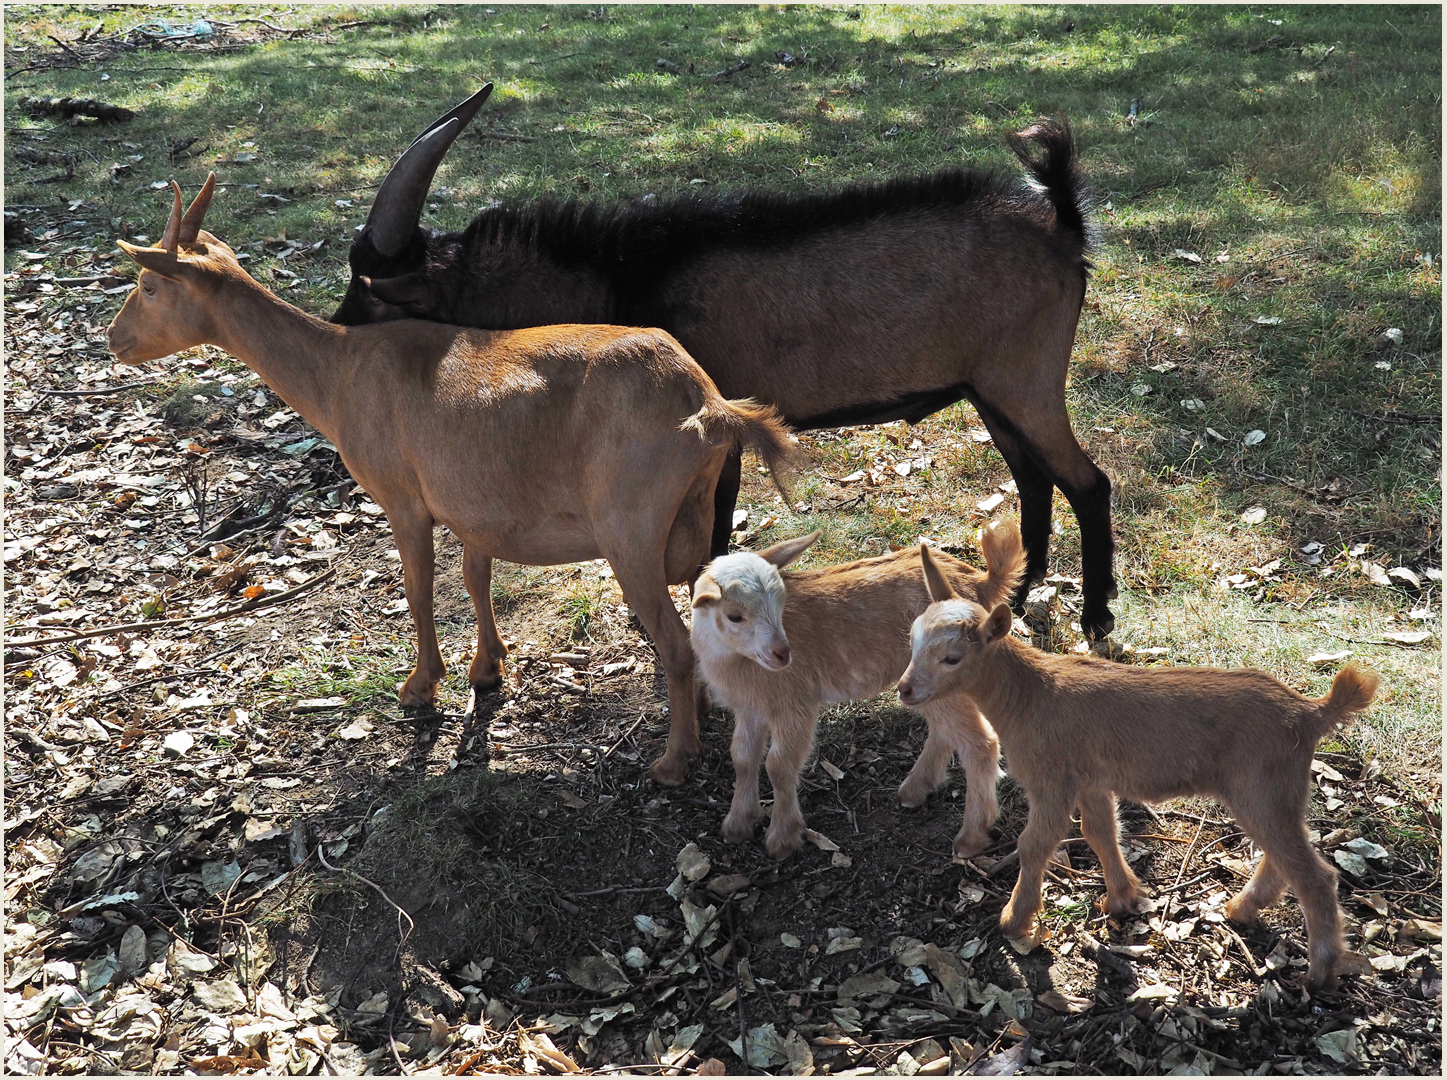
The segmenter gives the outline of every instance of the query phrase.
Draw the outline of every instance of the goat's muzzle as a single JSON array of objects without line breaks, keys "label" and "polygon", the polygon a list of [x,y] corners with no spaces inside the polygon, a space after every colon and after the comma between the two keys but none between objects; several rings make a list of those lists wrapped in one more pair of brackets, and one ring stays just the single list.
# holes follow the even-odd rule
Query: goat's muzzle
[{"label": "goat's muzzle", "polygon": [[760,665],[769,670],[782,670],[788,667],[791,661],[791,650],[787,643],[785,644],[771,647],[768,651],[757,654],[756,658]]}]

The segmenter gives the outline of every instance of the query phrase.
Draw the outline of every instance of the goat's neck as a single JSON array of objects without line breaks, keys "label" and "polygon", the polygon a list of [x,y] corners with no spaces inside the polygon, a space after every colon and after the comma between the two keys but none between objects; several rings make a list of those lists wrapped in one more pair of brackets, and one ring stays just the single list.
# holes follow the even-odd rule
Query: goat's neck
[{"label": "goat's neck", "polygon": [[335,443],[334,422],[339,369],[347,362],[346,330],[307,315],[248,277],[243,280],[228,279],[223,292],[213,298],[210,314],[216,332],[214,343],[247,364],[288,405]]},{"label": "goat's neck", "polygon": [[982,666],[977,677],[964,690],[1007,742],[1013,729],[1023,723],[1027,723],[1036,706],[1049,692],[1048,675],[1030,654],[1030,647],[1006,635],[991,651],[989,663]]}]

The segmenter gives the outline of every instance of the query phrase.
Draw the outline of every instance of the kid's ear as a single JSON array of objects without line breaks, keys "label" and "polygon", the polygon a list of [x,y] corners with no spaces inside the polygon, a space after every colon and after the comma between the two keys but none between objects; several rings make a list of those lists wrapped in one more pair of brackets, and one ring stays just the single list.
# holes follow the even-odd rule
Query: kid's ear
[{"label": "kid's ear", "polygon": [[987,645],[1008,635],[1013,625],[1013,617],[1009,606],[1003,602],[996,606],[980,629],[979,633],[981,643]]},{"label": "kid's ear", "polygon": [[174,280],[180,280],[182,276],[181,264],[176,252],[157,248],[144,248],[129,244],[124,241],[117,241],[120,248],[133,260],[146,269],[161,276]]},{"label": "kid's ear", "polygon": [[712,603],[720,601],[722,596],[720,588],[716,581],[706,574],[698,579],[694,585],[692,599],[692,607],[697,608]]},{"label": "kid's ear", "polygon": [[778,568],[783,568],[796,559],[818,540],[821,531],[817,530],[808,535],[784,540],[756,554]]},{"label": "kid's ear", "polygon": [[955,595],[950,585],[934,561],[926,544],[921,543],[920,550],[923,573],[931,601],[938,602],[950,599]]}]

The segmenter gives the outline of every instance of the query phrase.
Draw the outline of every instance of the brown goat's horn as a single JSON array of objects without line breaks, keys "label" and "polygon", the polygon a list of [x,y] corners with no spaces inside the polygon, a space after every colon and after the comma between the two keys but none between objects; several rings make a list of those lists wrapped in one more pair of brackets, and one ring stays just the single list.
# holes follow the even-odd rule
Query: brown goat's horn
[{"label": "brown goat's horn", "polygon": [[381,184],[367,220],[367,232],[375,249],[384,256],[401,255],[411,240],[434,175],[447,151],[490,94],[493,86],[489,83],[436,121],[414,141],[393,166]]},{"label": "brown goat's horn", "polygon": [[167,251],[176,251],[178,244],[178,239],[182,221],[182,196],[180,186],[172,179],[171,184],[174,194],[174,203],[166,226],[160,246]]},{"label": "brown goat's horn", "polygon": [[[209,172],[205,183],[180,222],[177,239],[179,243],[190,244],[195,242],[203,220],[214,194],[215,184],[214,172]],[[180,205],[180,193],[177,187],[177,210]]]}]

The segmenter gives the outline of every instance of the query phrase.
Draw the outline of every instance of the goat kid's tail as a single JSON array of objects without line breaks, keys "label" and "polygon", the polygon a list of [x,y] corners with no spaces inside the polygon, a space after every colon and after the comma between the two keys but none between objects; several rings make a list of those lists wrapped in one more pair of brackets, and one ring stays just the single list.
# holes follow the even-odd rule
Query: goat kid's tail
[{"label": "goat kid's tail", "polygon": [[[1062,118],[1044,120],[1025,130],[1007,136],[1008,144],[1029,171],[1030,177],[1050,201],[1055,210],[1059,227],[1076,238],[1084,249],[1090,246],[1087,219],[1086,183],[1078,162],[1073,136],[1068,122]],[[1032,154],[1031,143],[1042,147],[1044,155]]]},{"label": "goat kid's tail", "polygon": [[1374,672],[1362,669],[1352,663],[1341,669],[1334,678],[1329,694],[1314,701],[1319,711],[1313,734],[1313,739],[1319,739],[1351,715],[1367,708],[1374,696],[1379,684],[1379,676]]},{"label": "goat kid's tail", "polygon": [[787,487],[787,476],[797,452],[788,427],[774,406],[761,404],[750,398],[727,399],[711,394],[697,414],[684,421],[684,426],[696,428],[707,437],[718,431],[723,431],[736,449],[741,446],[751,449],[763,460],[786,503],[792,503],[792,497]]},{"label": "goat kid's tail", "polygon": [[992,522],[981,530],[980,545],[986,561],[988,602],[981,605],[991,609],[1001,602],[1009,603],[1024,577],[1026,560],[1018,524],[1012,520]]}]

